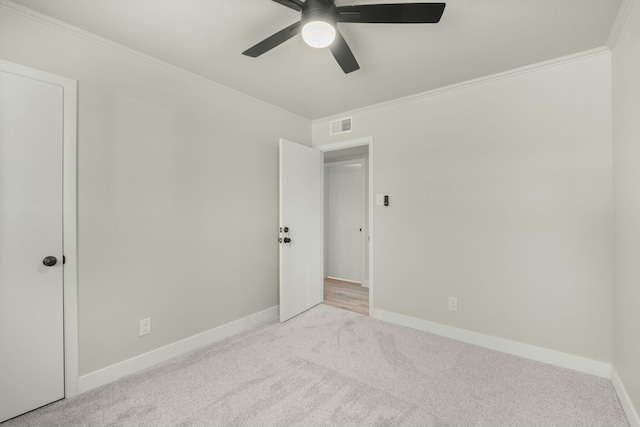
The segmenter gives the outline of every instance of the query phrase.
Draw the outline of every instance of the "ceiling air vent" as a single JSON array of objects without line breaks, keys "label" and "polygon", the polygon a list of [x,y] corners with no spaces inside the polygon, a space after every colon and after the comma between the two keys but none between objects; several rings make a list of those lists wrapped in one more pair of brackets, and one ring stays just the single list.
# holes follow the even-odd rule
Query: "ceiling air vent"
[{"label": "ceiling air vent", "polygon": [[352,117],[344,118],[330,122],[330,134],[331,136],[340,134],[352,131]]}]

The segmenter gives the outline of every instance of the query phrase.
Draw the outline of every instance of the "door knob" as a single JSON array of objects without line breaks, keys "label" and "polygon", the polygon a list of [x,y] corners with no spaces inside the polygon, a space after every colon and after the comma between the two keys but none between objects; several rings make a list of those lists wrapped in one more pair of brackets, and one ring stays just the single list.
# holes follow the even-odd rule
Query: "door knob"
[{"label": "door knob", "polygon": [[43,264],[48,267],[51,267],[56,265],[57,263],[57,258],[53,256],[48,256],[43,259]]},{"label": "door knob", "polygon": [[288,237],[285,237],[283,241],[285,242],[283,243],[290,243],[291,241],[292,240]]}]

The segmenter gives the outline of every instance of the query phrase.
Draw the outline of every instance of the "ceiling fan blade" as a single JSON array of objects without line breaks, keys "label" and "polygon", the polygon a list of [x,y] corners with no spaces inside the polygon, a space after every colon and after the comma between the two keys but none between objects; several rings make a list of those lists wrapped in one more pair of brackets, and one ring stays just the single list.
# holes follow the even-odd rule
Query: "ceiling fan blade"
[{"label": "ceiling fan blade", "polygon": [[298,0],[273,0],[273,1],[282,5],[288,7],[297,11],[301,11],[304,4],[302,1]]},{"label": "ceiling fan blade", "polygon": [[245,51],[243,55],[249,56],[254,58],[259,56],[283,43],[301,32],[301,22],[299,21],[291,25],[276,33]]},{"label": "ceiling fan blade", "polygon": [[330,46],[330,50],[340,66],[343,70],[345,74],[347,74],[357,70],[360,68],[352,52],[347,43],[340,32],[336,28],[336,37],[334,43]]},{"label": "ceiling fan blade", "polygon": [[385,4],[342,6],[338,8],[338,22],[365,23],[435,23],[439,22],[444,11],[446,3],[406,3],[404,4]]}]

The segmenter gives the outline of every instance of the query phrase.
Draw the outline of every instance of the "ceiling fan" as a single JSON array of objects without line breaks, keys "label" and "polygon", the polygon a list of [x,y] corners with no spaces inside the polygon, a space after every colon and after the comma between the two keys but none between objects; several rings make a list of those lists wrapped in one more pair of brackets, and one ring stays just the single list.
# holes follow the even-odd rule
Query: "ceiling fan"
[{"label": "ceiling fan", "polygon": [[301,12],[301,20],[283,29],[245,51],[242,55],[257,57],[278,46],[301,32],[303,39],[308,45],[317,48],[328,47],[346,75],[360,68],[349,46],[337,28],[337,23],[382,23],[399,24],[422,23],[438,23],[445,9],[445,3],[410,3],[388,4],[374,4],[347,6],[335,6],[335,0],[308,0],[304,2],[300,0],[272,0],[278,3],[297,11]]}]

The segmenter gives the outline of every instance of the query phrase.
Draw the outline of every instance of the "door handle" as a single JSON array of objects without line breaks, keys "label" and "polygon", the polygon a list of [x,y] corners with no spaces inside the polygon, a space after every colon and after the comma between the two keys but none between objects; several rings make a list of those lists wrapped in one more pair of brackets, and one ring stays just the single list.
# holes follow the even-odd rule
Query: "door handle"
[{"label": "door handle", "polygon": [[55,266],[57,263],[57,258],[53,256],[48,256],[43,259],[43,265],[50,267]]},{"label": "door handle", "polygon": [[[291,239],[288,237],[284,237],[284,239],[281,237],[277,239],[279,243],[291,243]],[[289,227],[285,227],[287,226],[283,227],[280,227],[280,232],[288,233],[289,231]]]}]

